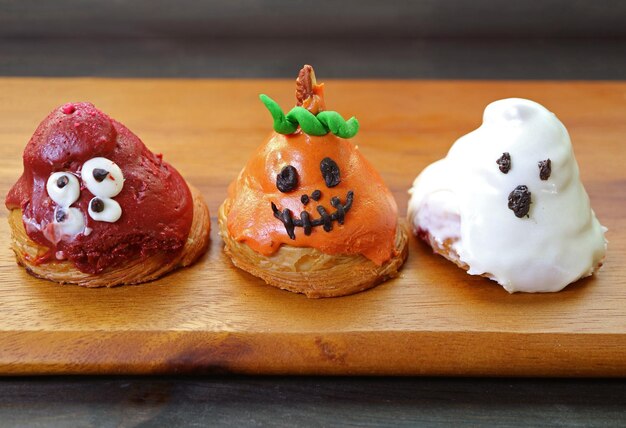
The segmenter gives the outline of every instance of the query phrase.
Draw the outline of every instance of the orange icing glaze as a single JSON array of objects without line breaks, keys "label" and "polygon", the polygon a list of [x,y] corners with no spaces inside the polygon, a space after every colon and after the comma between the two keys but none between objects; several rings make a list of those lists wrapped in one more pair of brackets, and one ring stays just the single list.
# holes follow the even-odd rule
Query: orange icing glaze
[{"label": "orange icing glaze", "polygon": [[[272,133],[266,143],[260,146],[229,188],[230,210],[227,217],[227,226],[230,235],[239,242],[243,242],[255,251],[266,256],[274,254],[283,244],[298,247],[311,247],[327,254],[361,254],[380,266],[395,255],[395,239],[397,223],[397,205],[391,193],[377,172],[350,140],[340,138],[330,133],[324,136],[317,137],[298,132],[290,135]],[[298,219],[303,210],[307,211],[312,219],[320,218],[316,208],[320,204],[330,213],[336,211],[329,202],[333,196],[339,197],[342,204],[346,204],[346,195],[349,190],[354,192],[353,203],[342,226],[334,220],[332,230],[326,233],[322,226],[313,227],[311,234],[306,236],[302,227],[295,227],[295,240],[290,239],[281,220],[275,218],[271,206],[272,201],[281,211],[288,207]],[[287,164],[295,167],[299,177],[298,188],[288,193],[281,193],[276,186],[276,177]],[[320,162],[327,157],[333,158],[340,170],[341,182],[335,187],[327,188],[320,170]],[[314,190],[321,190],[322,196],[318,202],[311,200],[304,206],[300,199],[303,194],[311,195]]]}]

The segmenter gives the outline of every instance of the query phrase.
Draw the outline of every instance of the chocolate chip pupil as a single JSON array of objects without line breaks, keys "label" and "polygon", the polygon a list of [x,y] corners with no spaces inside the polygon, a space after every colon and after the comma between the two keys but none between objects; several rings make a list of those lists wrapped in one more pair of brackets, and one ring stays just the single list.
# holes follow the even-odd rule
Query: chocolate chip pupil
[{"label": "chocolate chip pupil", "polygon": [[107,177],[109,173],[107,170],[100,168],[95,168],[92,173],[94,178],[97,182],[101,182]]},{"label": "chocolate chip pupil", "polygon": [[63,175],[64,176],[59,177],[57,181],[57,184],[58,188],[64,188],[69,182],[69,180],[67,176]]},{"label": "chocolate chip pupil", "polygon": [[321,172],[326,184],[326,186],[330,188],[336,186],[340,183],[340,171],[338,166],[335,161],[328,157],[327,157],[322,160],[320,164],[320,168]]},{"label": "chocolate chip pupil", "polygon": [[290,165],[286,165],[277,176],[276,182],[276,186],[278,190],[284,193],[290,192],[296,189],[298,185],[298,174],[296,168]]},{"label": "chocolate chip pupil", "polygon": [[67,216],[64,210],[58,209],[55,214],[55,218],[56,222],[60,223],[64,221],[67,217]]},{"label": "chocolate chip pupil", "polygon": [[98,213],[102,212],[104,209],[104,203],[101,199],[97,198],[93,198],[90,204],[91,208],[92,211]]}]

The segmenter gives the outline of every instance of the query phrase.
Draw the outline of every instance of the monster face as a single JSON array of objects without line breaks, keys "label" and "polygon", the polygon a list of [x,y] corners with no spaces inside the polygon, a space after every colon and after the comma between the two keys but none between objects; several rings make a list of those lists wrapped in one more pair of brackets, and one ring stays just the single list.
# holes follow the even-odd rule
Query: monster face
[{"label": "monster face", "polygon": [[43,229],[47,239],[53,243],[72,238],[81,233],[88,235],[92,229],[86,227],[86,215],[78,208],[72,206],[80,198],[82,186],[95,196],[89,201],[87,213],[92,220],[112,223],[117,221],[121,216],[122,210],[119,204],[112,198],[118,195],[123,188],[124,178],[121,169],[113,162],[101,156],[87,161],[77,173],[66,171],[60,171],[52,173],[46,182],[46,190],[49,197],[55,204],[53,222]]}]

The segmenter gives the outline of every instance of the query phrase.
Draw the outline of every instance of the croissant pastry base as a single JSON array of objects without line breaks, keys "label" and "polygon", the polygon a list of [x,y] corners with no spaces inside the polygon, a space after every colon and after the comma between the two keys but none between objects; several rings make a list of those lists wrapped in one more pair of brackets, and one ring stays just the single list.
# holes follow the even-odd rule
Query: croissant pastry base
[{"label": "croissant pastry base", "polygon": [[331,255],[323,253],[314,248],[283,246],[272,256],[264,256],[258,253],[245,244],[238,242],[230,236],[227,227],[227,216],[230,209],[230,202],[228,198],[220,207],[218,214],[219,232],[225,244],[225,251],[237,267],[263,279],[267,284],[289,291],[303,294],[309,298],[337,297],[356,293],[373,287],[388,279],[396,277],[408,254],[408,235],[404,227],[399,224],[396,231],[395,244],[396,254],[380,267],[362,255]]},{"label": "croissant pastry base", "polygon": [[31,240],[27,235],[23,223],[21,209],[10,210],[9,223],[12,234],[11,247],[16,256],[18,264],[22,265],[33,276],[64,284],[75,284],[87,287],[112,287],[120,285],[137,284],[154,280],[175,269],[191,265],[205,252],[209,245],[210,218],[208,209],[199,191],[194,186],[189,186],[193,200],[193,219],[187,241],[182,250],[175,256],[157,253],[147,258],[141,258],[129,261],[125,264],[113,267],[97,274],[84,273],[77,269],[71,261],[62,261],[54,260],[49,262],[37,264],[32,262],[39,256],[47,252],[48,248],[40,245]]}]

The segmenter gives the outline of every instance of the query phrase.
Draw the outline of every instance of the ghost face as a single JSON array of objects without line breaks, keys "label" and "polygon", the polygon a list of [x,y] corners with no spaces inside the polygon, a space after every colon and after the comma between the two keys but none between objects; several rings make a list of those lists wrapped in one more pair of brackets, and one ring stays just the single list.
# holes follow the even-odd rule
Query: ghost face
[{"label": "ghost face", "polygon": [[[451,239],[459,260],[469,267],[468,273],[479,275],[487,274],[510,292],[557,291],[589,272],[603,256],[605,247],[602,229],[590,207],[589,199],[579,179],[579,172],[567,130],[554,114],[535,102],[521,99],[507,99],[493,102],[485,109],[482,126],[457,140],[445,158],[427,167],[414,182],[408,214],[417,229],[427,230],[440,242]],[[455,221],[443,228],[433,222],[432,217],[445,219],[448,212]]]},{"label": "ghost face", "polygon": [[[514,190],[509,193],[508,200],[508,208],[513,211],[516,217],[521,218],[528,215],[531,202],[531,193],[526,185],[518,185]],[[545,181],[549,179],[551,174],[551,159],[550,158],[537,162],[539,172],[538,173],[541,180]],[[496,162],[500,171],[504,174],[508,174],[511,168],[511,156],[509,152],[504,152],[500,158]]]},{"label": "ghost face", "polygon": [[485,110],[482,126],[477,130],[459,139],[451,149],[447,159],[458,164],[459,173],[453,175],[463,181],[462,186],[470,186],[469,193],[475,196],[468,203],[479,203],[479,199],[485,198],[484,205],[490,204],[490,210],[496,210],[503,218],[537,221],[545,216],[545,211],[548,207],[545,202],[554,198],[577,173],[577,166],[571,164],[572,153],[567,132],[561,123],[552,114],[537,104],[530,101],[518,99],[510,99],[492,103]]}]

